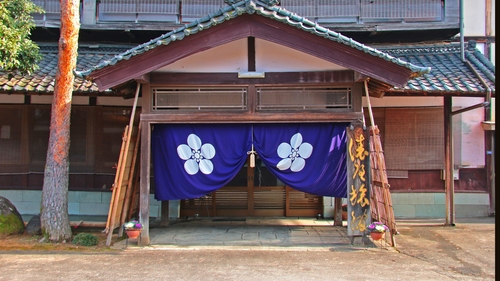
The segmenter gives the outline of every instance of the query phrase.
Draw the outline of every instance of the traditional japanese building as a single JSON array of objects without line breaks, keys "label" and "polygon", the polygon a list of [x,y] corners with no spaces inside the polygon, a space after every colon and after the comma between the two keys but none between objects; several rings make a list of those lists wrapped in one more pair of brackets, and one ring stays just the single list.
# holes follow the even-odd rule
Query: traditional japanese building
[{"label": "traditional japanese building", "polygon": [[[377,20],[374,14],[355,14],[366,1],[362,1],[337,15],[321,15],[321,9],[309,10],[309,4],[292,5],[292,1],[229,1],[204,7],[182,0],[185,9],[176,1],[160,7],[173,11],[113,13],[114,2],[102,0],[97,7],[85,1],[82,7],[82,38],[91,38],[88,30],[103,32],[105,26],[123,41],[124,15],[142,26],[143,31],[126,35],[153,36],[141,44],[112,44],[85,42],[80,43],[72,109],[70,159],[70,214],[107,215],[122,142],[123,128],[132,121],[136,128],[131,134],[140,139],[138,154],[140,190],[140,218],[147,226],[150,218],[199,216],[333,216],[334,198],[348,198],[348,134],[351,129],[377,125],[381,132],[395,217],[433,217],[445,215],[449,193],[443,176],[451,169],[456,175],[453,188],[457,216],[487,215],[491,208],[491,166],[485,164],[486,157],[493,153],[492,143],[483,141],[494,135],[494,122],[484,114],[460,115],[471,110],[484,111],[494,94],[495,67],[470,41],[463,47],[458,43],[435,40],[458,32],[457,2],[416,1],[428,9],[419,22],[410,20],[410,30],[398,31],[400,23],[388,24],[372,43],[369,39],[369,23]],[[0,78],[0,122],[1,128],[0,145],[7,152],[1,156],[0,195],[8,197],[25,215],[38,213],[49,128],[50,105],[56,70],[57,44],[40,42],[43,59],[36,74],[22,76],[4,73]],[[405,32],[433,41],[397,43],[390,35],[399,36]],[[454,137],[454,162],[450,163],[445,150],[449,143],[447,136]],[[170,22],[165,33],[149,26],[151,22]],[[46,13],[43,23],[48,26],[57,13]],[[418,27],[434,30],[425,37]],[[350,36],[340,34],[332,26],[347,32]],[[454,128],[448,135],[444,128]],[[202,16],[195,6],[206,12]],[[483,143],[474,141],[479,135]]]}]

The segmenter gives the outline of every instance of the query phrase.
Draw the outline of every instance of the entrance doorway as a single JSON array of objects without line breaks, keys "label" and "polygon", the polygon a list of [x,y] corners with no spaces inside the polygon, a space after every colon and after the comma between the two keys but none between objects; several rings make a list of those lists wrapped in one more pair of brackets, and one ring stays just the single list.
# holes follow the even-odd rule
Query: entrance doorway
[{"label": "entrance doorway", "polygon": [[181,200],[180,207],[180,216],[183,217],[195,216],[197,214],[201,217],[246,217],[250,216],[261,217],[293,217],[297,216],[310,217],[315,217],[319,214],[322,214],[323,206],[323,197],[299,191],[287,186],[272,174],[257,156],[255,163],[255,167],[250,167],[248,158],[247,162],[234,178],[224,187],[210,194],[194,199]]}]

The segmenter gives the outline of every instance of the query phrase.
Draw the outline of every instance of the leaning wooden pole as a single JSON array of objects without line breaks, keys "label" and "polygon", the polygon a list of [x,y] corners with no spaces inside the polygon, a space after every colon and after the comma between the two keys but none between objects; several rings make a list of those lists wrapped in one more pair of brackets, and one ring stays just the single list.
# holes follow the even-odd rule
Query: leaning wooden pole
[{"label": "leaning wooden pole", "polygon": [[[128,181],[126,187],[124,202],[122,210],[122,214],[120,216],[120,225],[123,225],[125,222],[129,208],[130,201],[130,197],[132,193],[132,186],[134,178],[135,170],[136,157],[138,149],[138,144],[140,133],[141,132],[137,131],[137,136],[134,148],[132,162],[130,167]],[[129,145],[132,136],[135,117],[135,113],[136,111],[141,84],[137,83],[136,91],[134,101],[130,118],[128,127],[131,129],[128,132],[127,141],[128,139]],[[123,228],[120,228],[118,234],[120,238],[123,234]]]},{"label": "leaning wooden pole", "polygon": [[[378,128],[374,125],[374,119],[370,99],[368,87],[368,81],[365,79],[364,84],[371,124],[373,145],[375,153],[376,159],[372,159],[377,163],[377,167],[372,167],[372,169],[377,168],[378,172],[378,178],[381,184],[382,198],[383,205],[386,223],[390,230],[390,241],[392,246],[395,247],[396,246],[395,235],[397,232],[395,220],[393,211],[392,206],[392,200],[389,191],[389,186],[386,171],[385,159],[383,156],[383,152]],[[377,206],[377,218],[379,221],[383,220],[381,216],[377,197],[374,197],[374,201]],[[370,194],[376,195],[374,194],[381,195],[374,191]],[[372,178],[375,178],[375,172],[374,174]],[[376,186],[372,183],[372,187]]]}]

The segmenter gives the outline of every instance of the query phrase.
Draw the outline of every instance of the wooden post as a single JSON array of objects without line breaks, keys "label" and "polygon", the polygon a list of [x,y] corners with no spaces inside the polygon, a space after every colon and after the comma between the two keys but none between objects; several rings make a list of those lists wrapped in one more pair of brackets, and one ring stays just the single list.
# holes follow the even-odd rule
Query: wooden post
[{"label": "wooden post", "polygon": [[334,226],[342,226],[342,198],[336,197],[334,199]]},{"label": "wooden post", "polygon": [[161,217],[160,226],[164,227],[169,225],[169,200],[163,200],[165,201],[161,201]]},{"label": "wooden post", "polygon": [[454,183],[453,172],[454,168],[453,155],[452,120],[452,97],[446,96],[444,99],[444,122],[445,150],[445,169],[444,173],[445,181],[445,194],[446,220],[445,224],[455,226],[454,201]]},{"label": "wooden post", "polygon": [[362,124],[351,124],[350,128],[347,128],[347,176],[348,220],[348,234],[354,242],[355,237],[364,235],[371,220],[370,215],[371,214],[370,207],[371,190],[369,186],[371,181],[369,146],[369,134],[367,130],[364,130]]},{"label": "wooden post", "polygon": [[149,210],[150,204],[149,200],[150,192],[150,170],[151,148],[151,124],[146,121],[141,121],[141,146],[140,189],[140,209],[139,214],[140,220],[143,225],[144,226],[140,237],[141,241],[141,245],[150,245],[149,224]]}]

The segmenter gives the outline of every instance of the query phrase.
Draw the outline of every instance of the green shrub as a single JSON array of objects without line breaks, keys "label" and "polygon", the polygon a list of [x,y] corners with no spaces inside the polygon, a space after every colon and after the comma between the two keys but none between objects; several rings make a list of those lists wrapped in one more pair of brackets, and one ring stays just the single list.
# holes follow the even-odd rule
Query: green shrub
[{"label": "green shrub", "polygon": [[73,238],[72,243],[73,244],[84,246],[94,246],[98,244],[98,239],[95,235],[88,233],[79,233]]}]

